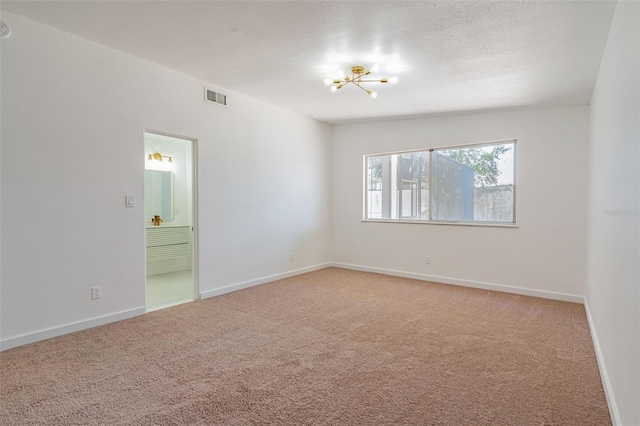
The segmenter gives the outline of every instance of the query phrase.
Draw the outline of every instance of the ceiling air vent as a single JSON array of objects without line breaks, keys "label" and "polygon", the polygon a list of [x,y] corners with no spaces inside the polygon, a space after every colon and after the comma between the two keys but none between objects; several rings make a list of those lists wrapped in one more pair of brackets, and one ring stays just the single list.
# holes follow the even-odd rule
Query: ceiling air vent
[{"label": "ceiling air vent", "polygon": [[223,94],[217,92],[205,86],[205,96],[204,98],[205,102],[214,103],[222,106],[226,106],[227,104],[227,96]]}]

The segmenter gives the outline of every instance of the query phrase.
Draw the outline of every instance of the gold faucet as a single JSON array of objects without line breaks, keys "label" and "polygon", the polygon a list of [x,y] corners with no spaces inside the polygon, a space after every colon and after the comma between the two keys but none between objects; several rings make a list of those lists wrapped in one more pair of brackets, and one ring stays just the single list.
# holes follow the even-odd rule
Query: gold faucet
[{"label": "gold faucet", "polygon": [[155,227],[156,226],[160,226],[160,223],[163,222],[163,221],[159,215],[155,215],[151,220]]}]

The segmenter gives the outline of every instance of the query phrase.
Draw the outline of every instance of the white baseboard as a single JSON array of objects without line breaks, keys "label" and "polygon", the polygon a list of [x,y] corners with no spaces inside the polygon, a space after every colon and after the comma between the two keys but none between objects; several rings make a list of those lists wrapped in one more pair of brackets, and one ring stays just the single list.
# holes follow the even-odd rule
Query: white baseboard
[{"label": "white baseboard", "polygon": [[212,290],[201,292],[200,295],[201,299],[209,298],[259,285],[286,278],[326,268],[332,266],[330,262],[316,265],[273,275],[260,278],[239,283]]},{"label": "white baseboard", "polygon": [[351,264],[332,262],[329,266],[341,268],[401,277],[441,283],[482,289],[543,298],[583,304],[584,300],[583,296],[573,295],[561,293],[539,290],[496,284],[460,279],[422,274],[379,268]]},{"label": "white baseboard", "polygon": [[141,315],[145,313],[145,307],[141,307],[132,309],[76,322],[60,326],[53,327],[35,332],[8,338],[0,341],[0,351],[6,350],[20,346],[79,331],[98,326],[130,318]]},{"label": "white baseboard", "polygon": [[[335,262],[325,263],[234,284],[200,293],[200,298],[204,299],[251,287],[286,278],[330,267],[336,267],[408,278],[483,289],[524,295],[578,303],[584,303],[584,298],[580,296],[522,288],[474,281],[457,279],[371,267]],[[146,312],[145,307],[140,307],[129,310],[77,322],[5,339],[0,341],[0,351],[82,330],[141,315]],[[591,332],[595,339],[595,331]],[[602,360],[600,354],[598,360]],[[603,374],[603,378],[607,376]]]},{"label": "white baseboard", "polygon": [[605,394],[613,426],[622,426],[620,415],[614,396],[612,387],[609,378],[596,331],[590,309],[588,300],[585,296],[585,310],[595,352],[598,366],[603,384]]},{"label": "white baseboard", "polygon": [[[7,338],[0,341],[0,352],[9,349],[59,336],[118,321],[145,314],[147,309],[143,307],[133,309],[64,325],[50,328],[18,336]],[[252,280],[236,284],[213,290],[200,293],[201,298],[207,298],[254,286],[325,268],[331,266],[330,262],[283,273]]]}]

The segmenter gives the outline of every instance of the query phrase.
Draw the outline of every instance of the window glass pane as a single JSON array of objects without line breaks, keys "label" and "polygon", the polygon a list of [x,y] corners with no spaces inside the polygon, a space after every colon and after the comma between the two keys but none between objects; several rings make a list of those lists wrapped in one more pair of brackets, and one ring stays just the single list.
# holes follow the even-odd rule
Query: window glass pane
[{"label": "window glass pane", "polygon": [[432,220],[438,220],[473,221],[473,216],[474,172],[472,168],[448,156],[447,153],[452,151],[446,151],[444,152],[433,152],[433,169],[431,188],[433,191],[433,199]]},{"label": "window glass pane", "polygon": [[384,156],[380,157],[369,157],[367,160],[367,205],[366,209],[367,213],[367,218],[375,219],[379,219],[383,218],[382,213],[382,170],[383,162],[388,164],[389,160],[389,156]]},{"label": "window glass pane", "polygon": [[428,219],[429,213],[428,173],[429,155],[427,151],[404,154],[398,154],[367,157],[367,172],[366,217],[370,219],[400,219],[407,220]]},{"label": "window glass pane", "polygon": [[398,217],[402,219],[419,219],[420,212],[419,207],[422,205],[420,188],[425,171],[427,173],[426,178],[428,178],[428,152],[413,152],[415,153],[401,154],[397,155],[398,166],[397,181],[397,193]]},{"label": "window glass pane", "polygon": [[495,179],[490,180],[486,179],[478,185],[476,185],[474,211],[474,220],[479,221],[514,222],[514,205],[515,181],[514,177],[515,167],[515,143],[510,143],[485,148],[491,150],[491,154],[495,159],[495,169],[491,169],[495,175]]},{"label": "window glass pane", "polygon": [[432,214],[433,220],[455,220],[481,222],[513,222],[514,192],[514,158],[515,144],[512,142],[493,145],[434,151],[434,171],[432,187],[434,191],[434,207]]}]

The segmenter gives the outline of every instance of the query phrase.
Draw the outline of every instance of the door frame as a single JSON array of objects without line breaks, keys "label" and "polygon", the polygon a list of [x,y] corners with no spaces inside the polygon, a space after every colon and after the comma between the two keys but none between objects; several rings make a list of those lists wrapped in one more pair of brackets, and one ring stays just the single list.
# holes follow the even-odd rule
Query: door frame
[{"label": "door frame", "polygon": [[[198,205],[198,172],[197,168],[198,162],[198,138],[174,134],[145,128],[143,131],[143,150],[145,147],[146,134],[168,137],[183,140],[191,143],[191,200],[192,232],[191,259],[194,300],[201,300],[199,288],[199,248],[198,239],[199,229],[198,214],[199,210]],[[145,310],[147,305],[146,298],[146,241],[145,243],[145,278],[144,282],[145,290]]]}]

